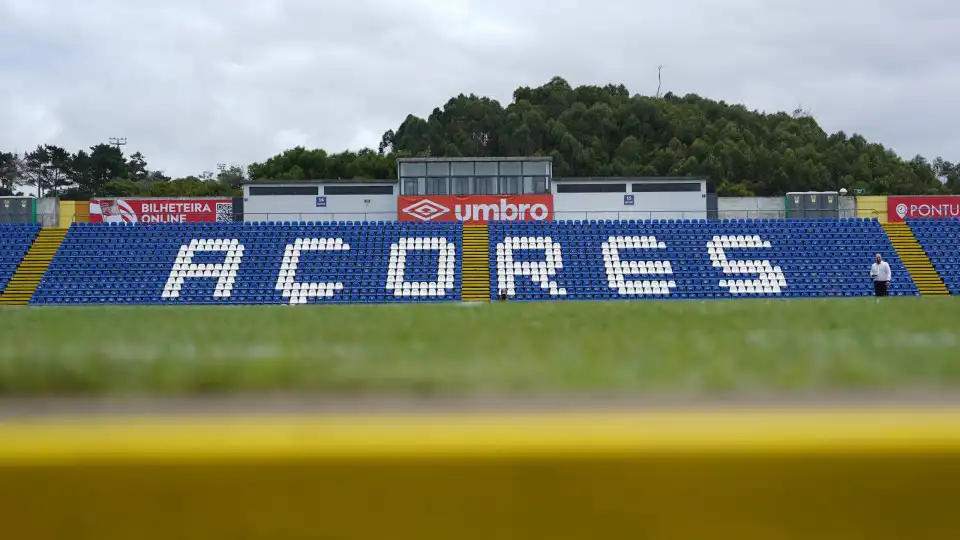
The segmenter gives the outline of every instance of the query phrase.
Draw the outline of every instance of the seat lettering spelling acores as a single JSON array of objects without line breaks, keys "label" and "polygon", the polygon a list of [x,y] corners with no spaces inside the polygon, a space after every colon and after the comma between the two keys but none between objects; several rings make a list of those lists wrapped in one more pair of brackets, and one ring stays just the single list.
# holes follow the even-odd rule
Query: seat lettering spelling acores
[{"label": "seat lettering spelling acores", "polygon": [[840,219],[724,220],[577,221],[529,223],[500,222],[490,224],[491,251],[490,264],[497,276],[491,290],[505,287],[520,299],[561,298],[600,299],[661,297],[680,298],[812,297],[871,296],[874,288],[867,271],[875,253],[881,253],[890,264],[893,274],[902,278],[891,283],[891,296],[920,295],[878,221],[873,219],[847,218]]},{"label": "seat lettering spelling acores", "polygon": [[[114,304],[265,304],[443,302],[459,301],[462,283],[463,231],[460,223],[349,222],[259,223],[74,224],[32,298],[33,305]],[[826,220],[699,220],[490,222],[489,258],[491,299],[502,289],[517,300],[610,299],[679,299],[867,296],[873,293],[868,270],[873,254],[881,252],[898,278],[891,285],[890,295],[919,295],[878,221],[854,218]],[[18,241],[1,244],[14,260],[27,249],[36,230],[24,228]]]}]

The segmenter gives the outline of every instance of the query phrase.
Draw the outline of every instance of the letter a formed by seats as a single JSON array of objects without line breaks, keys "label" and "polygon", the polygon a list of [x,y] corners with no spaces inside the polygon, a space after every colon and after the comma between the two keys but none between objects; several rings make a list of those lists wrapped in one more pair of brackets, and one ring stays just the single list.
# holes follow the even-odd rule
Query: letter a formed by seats
[{"label": "letter a formed by seats", "polygon": [[[213,298],[230,298],[245,248],[237,239],[193,239],[188,246],[182,244],[169,275],[162,294],[163,299],[173,300],[178,299],[186,279],[216,277],[217,281]],[[224,252],[225,256],[222,263],[193,263],[196,252]]]}]

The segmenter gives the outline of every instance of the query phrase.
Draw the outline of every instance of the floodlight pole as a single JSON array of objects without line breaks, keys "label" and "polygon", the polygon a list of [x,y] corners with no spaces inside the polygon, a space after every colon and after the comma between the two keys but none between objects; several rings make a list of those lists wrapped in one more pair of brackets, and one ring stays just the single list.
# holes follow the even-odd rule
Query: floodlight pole
[{"label": "floodlight pole", "polygon": [[110,145],[115,147],[118,151],[123,146],[127,144],[127,138],[114,137],[110,137],[108,140]]}]

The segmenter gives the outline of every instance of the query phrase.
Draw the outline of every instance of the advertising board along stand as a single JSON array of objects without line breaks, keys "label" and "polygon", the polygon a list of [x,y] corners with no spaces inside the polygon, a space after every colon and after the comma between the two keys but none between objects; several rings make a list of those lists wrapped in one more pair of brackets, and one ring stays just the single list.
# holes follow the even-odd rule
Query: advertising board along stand
[{"label": "advertising board along stand", "polygon": [[907,219],[939,219],[960,217],[960,196],[891,196],[887,197],[888,222],[902,222]]},{"label": "advertising board along stand", "polygon": [[481,224],[493,221],[551,221],[553,217],[553,195],[485,195],[463,196],[398,196],[398,220],[406,222],[445,222],[458,221],[467,224]]},{"label": "advertising board along stand", "polygon": [[90,201],[90,223],[180,223],[203,222],[233,222],[233,200],[229,198],[197,199],[144,199],[94,199]]}]

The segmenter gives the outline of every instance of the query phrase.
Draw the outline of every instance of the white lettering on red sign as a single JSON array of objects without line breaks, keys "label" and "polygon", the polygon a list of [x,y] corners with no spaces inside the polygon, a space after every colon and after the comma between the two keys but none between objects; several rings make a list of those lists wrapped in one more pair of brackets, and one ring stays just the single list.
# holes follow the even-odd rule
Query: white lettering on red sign
[{"label": "white lettering on red sign", "polygon": [[500,199],[499,205],[493,204],[456,204],[454,211],[456,218],[460,221],[522,221],[531,218],[538,221],[544,221],[549,215],[549,209],[547,205],[541,203],[533,204],[514,204],[505,199]]},{"label": "white lettering on red sign", "polygon": [[209,204],[201,202],[141,202],[141,213],[164,214],[192,214],[209,213],[212,211]]},{"label": "white lettering on red sign", "polygon": [[942,203],[933,205],[929,204],[912,204],[909,208],[909,217],[939,218],[946,217],[955,217],[960,216],[960,205],[954,204]]},{"label": "white lettering on red sign", "polygon": [[140,215],[140,221],[144,223],[184,223],[188,221],[186,214],[172,215],[171,214],[165,215],[152,215],[144,213]]}]

